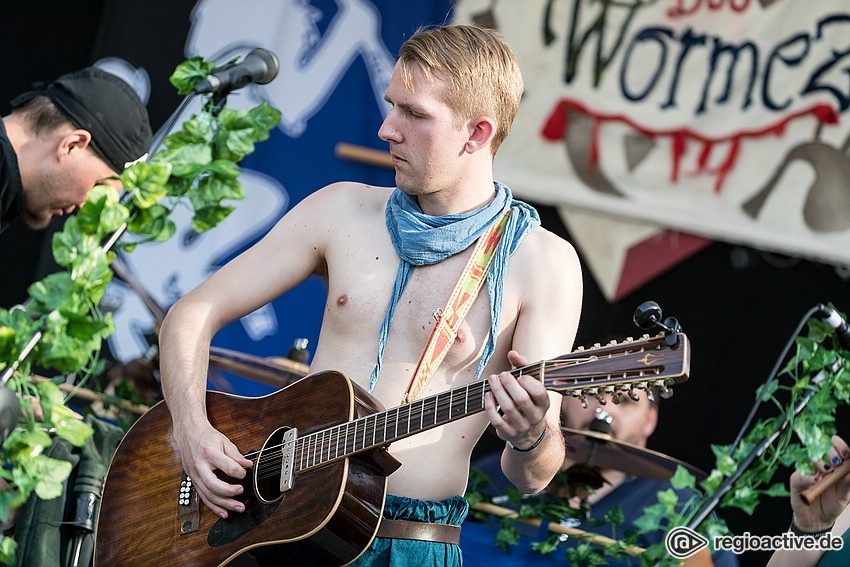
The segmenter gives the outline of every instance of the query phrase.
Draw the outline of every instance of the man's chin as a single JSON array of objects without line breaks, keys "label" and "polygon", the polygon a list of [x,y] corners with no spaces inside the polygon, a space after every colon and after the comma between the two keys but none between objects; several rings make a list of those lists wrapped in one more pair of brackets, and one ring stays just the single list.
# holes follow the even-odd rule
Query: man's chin
[{"label": "man's chin", "polygon": [[23,216],[24,225],[33,230],[42,230],[48,227],[53,216],[49,214],[46,215],[42,214],[38,215],[34,215],[26,211]]}]

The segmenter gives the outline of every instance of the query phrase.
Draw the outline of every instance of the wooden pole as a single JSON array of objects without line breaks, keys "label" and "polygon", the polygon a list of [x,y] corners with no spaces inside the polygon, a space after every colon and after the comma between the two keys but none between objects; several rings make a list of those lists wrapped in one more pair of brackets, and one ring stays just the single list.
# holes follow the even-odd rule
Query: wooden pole
[{"label": "wooden pole", "polygon": [[392,156],[388,152],[341,142],[336,144],[335,149],[335,155],[340,158],[376,166],[393,169]]},{"label": "wooden pole", "polygon": [[[555,523],[550,522],[548,527],[549,531],[579,538],[585,541],[604,547],[617,543],[617,540],[596,534],[589,533],[575,528],[571,528]],[[538,527],[542,525],[542,520],[537,518],[519,519],[516,511],[486,502],[481,502],[474,505],[473,509],[480,511],[502,518],[514,519],[526,524]],[[623,550],[630,555],[637,556],[646,550],[638,546],[631,546]]]}]

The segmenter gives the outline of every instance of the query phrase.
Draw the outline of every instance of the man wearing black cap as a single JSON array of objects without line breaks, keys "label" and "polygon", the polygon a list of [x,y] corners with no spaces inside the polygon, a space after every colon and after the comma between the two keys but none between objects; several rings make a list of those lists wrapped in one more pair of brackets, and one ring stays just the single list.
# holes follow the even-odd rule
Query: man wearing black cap
[{"label": "man wearing black cap", "polygon": [[51,83],[34,85],[32,89],[11,100],[12,112],[0,121],[0,233],[14,217],[21,216],[27,225],[35,229],[46,228],[52,216],[73,212],[84,203],[90,190],[96,185],[106,183],[121,188],[119,183],[114,177],[134,162],[145,157],[151,143],[152,136],[147,112],[143,104],[132,88],[120,79],[93,66],[61,76]]}]

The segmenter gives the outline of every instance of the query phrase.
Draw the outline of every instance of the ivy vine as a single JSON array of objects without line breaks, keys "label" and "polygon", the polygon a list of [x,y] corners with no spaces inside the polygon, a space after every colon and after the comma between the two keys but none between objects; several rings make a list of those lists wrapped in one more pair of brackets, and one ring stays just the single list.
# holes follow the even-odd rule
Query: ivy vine
[{"label": "ivy vine", "polygon": [[[204,232],[220,224],[235,208],[230,202],[244,199],[238,163],[255,149],[255,144],[267,139],[280,119],[280,113],[265,102],[249,110],[234,110],[207,96],[201,110],[163,140],[162,148],[147,160],[134,164],[118,176],[125,190],[122,198],[109,186],[96,186],[76,215],[68,218],[62,231],[52,237],[52,254],[62,270],[28,286],[30,302],[7,310],[0,308],[0,371],[18,364],[7,384],[18,395],[24,420],[6,437],[0,457],[0,477],[7,483],[0,493],[0,521],[5,521],[11,511],[21,506],[34,493],[43,500],[60,496],[71,471],[70,463],[43,455],[57,437],[81,447],[93,431],[66,406],[68,400],[57,385],[68,375],[77,374],[79,384],[104,370],[100,355],[102,343],[115,329],[111,314],[100,312],[99,304],[113,275],[110,265],[117,253],[103,244],[116,235],[126,235],[114,246],[129,252],[142,243],[167,241],[177,230],[170,216],[177,207],[189,207],[193,213],[191,225],[196,232]],[[216,63],[196,56],[181,63],[169,79],[181,95],[190,94],[194,85],[215,70]],[[0,542],[0,563],[14,564],[17,542],[6,536]],[[53,369],[60,375],[50,380],[34,380],[34,369]],[[34,401],[42,408],[43,420],[36,420]]]}]

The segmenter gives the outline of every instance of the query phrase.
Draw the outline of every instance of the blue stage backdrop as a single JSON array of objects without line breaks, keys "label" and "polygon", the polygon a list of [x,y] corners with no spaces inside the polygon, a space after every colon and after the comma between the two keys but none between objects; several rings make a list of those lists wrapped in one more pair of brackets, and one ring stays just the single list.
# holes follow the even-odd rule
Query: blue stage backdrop
[{"label": "blue stage backdrop", "polygon": [[[267,85],[249,87],[229,94],[228,105],[245,108],[266,101],[283,112],[279,127],[243,163],[242,180],[247,197],[225,223],[206,234],[196,234],[190,229],[188,214],[177,210],[178,234],[168,243],[141,246],[123,259],[134,278],[162,307],[167,307],[228,260],[259,239],[289,209],[319,187],[338,180],[354,180],[379,185],[393,185],[392,169],[339,156],[336,148],[340,143],[386,151],[386,146],[376,135],[387,108],[383,98],[400,44],[420,26],[451,20],[450,1],[399,2],[391,0],[284,1],[278,0],[201,0],[174,13],[175,33],[186,33],[182,53],[154,59],[121,39],[123,27],[162,26],[161,20],[139,8],[136,12],[113,10],[114,26],[103,26],[108,38],[100,43],[106,58],[99,62],[132,82],[145,97],[167,99],[167,77],[181,58],[197,55],[223,61],[261,46],[276,53],[282,67],[277,78]],[[222,330],[213,340],[213,345],[261,356],[283,356],[297,337],[308,338],[310,348],[317,342],[326,294],[324,282],[315,277],[281,298]],[[119,360],[129,360],[145,352],[155,322],[139,297],[124,285],[114,284],[109,293],[117,330],[109,345]],[[267,386],[228,375],[228,385],[213,384],[248,396],[269,392]],[[151,115],[162,124],[172,108],[155,108],[150,99]],[[160,29],[147,37],[163,37]]]}]

